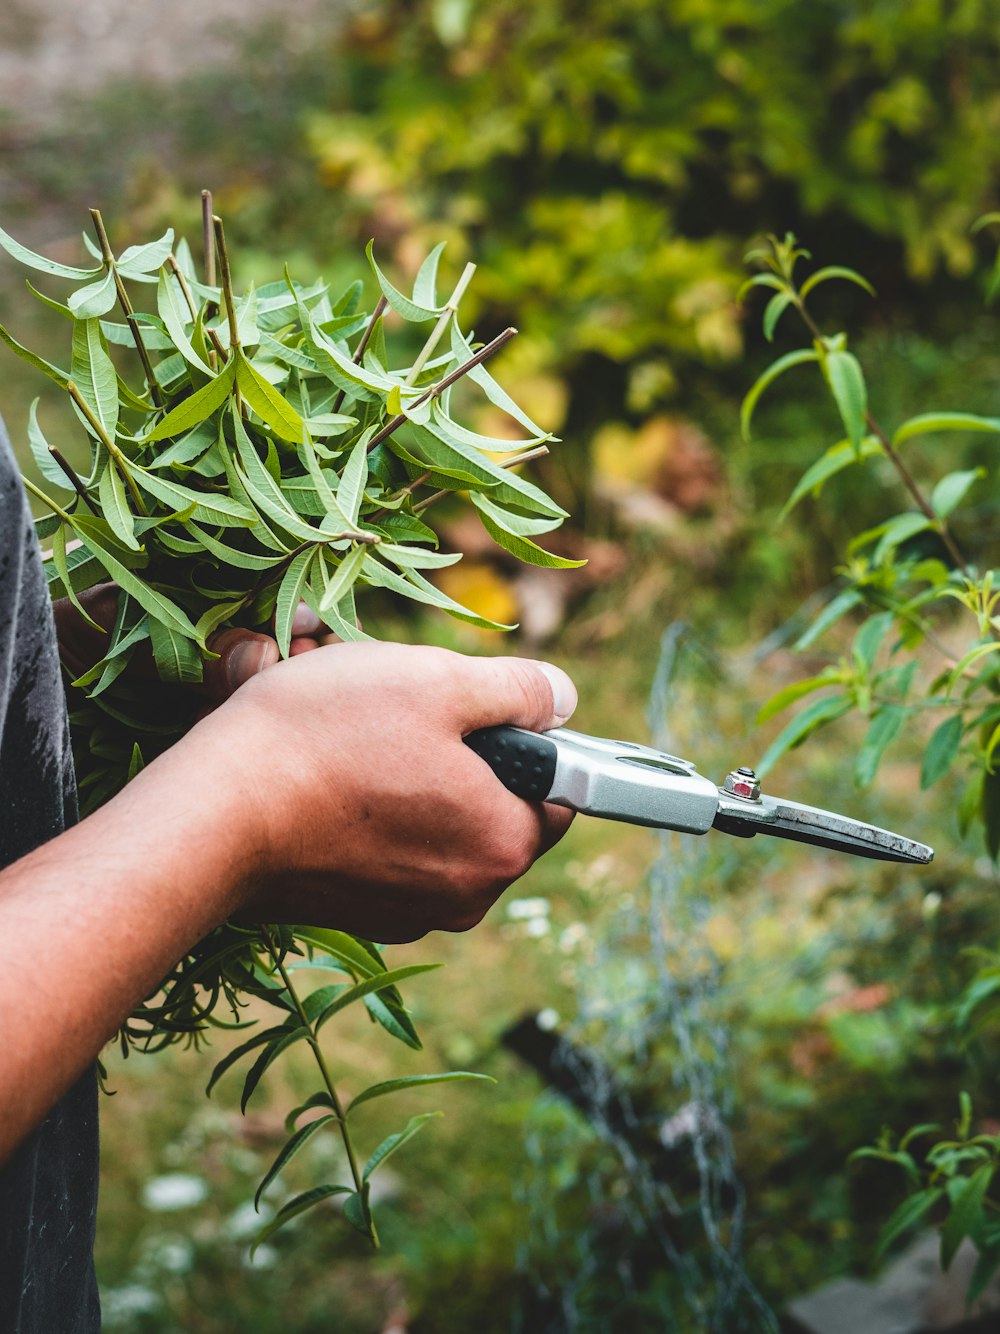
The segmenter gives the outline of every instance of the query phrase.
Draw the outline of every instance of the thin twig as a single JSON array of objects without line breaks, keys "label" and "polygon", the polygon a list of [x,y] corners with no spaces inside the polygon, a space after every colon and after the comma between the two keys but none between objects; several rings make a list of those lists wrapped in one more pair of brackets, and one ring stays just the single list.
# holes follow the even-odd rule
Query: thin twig
[{"label": "thin twig", "polygon": [[[326,1089],[340,1132],[355,1188],[359,1201],[364,1199],[364,1185],[347,1122],[347,1118],[335,1086],[316,1033],[306,1014],[303,1004],[294,987],[290,976],[278,952],[267,933],[269,951],[291,1001],[308,1036],[307,1040],[311,1048]],[[369,1214],[370,1238],[374,1248],[379,1248],[378,1235]]]},{"label": "thin twig", "polygon": [[92,501],[82,480],[57,447],[49,445],[49,451],[53,459],[64,473],[81,499],[95,515],[99,515],[99,511]]},{"label": "thin twig", "polygon": [[[442,393],[459,379],[500,350],[518,331],[511,326],[482,348],[468,360],[430,388],[410,406],[410,412]],[[386,439],[409,419],[407,414],[400,413],[389,422],[373,437],[368,446],[368,453]]]},{"label": "thin twig", "polygon": [[[379,299],[369,320],[365,330],[352,359],[353,364],[360,364],[376,324],[388,305],[387,299],[382,295]],[[331,411],[338,414],[346,396],[346,389],[341,389]]]},{"label": "thin twig", "polygon": [[202,204],[203,238],[206,280],[206,285],[210,287],[216,287],[214,231],[213,227],[214,217],[212,191],[206,189],[201,192]]},{"label": "thin twig", "polygon": [[[215,237],[221,271],[222,287],[225,299],[230,337],[230,349],[233,356],[237,356],[240,348],[239,335],[228,250],[226,244],[222,219],[214,214],[212,220],[214,227]],[[239,385],[234,385],[237,410],[242,416],[242,398]]]},{"label": "thin twig", "polygon": [[163,406],[163,400],[157,383],[148,351],[146,347],[127,292],[118,270],[100,210],[91,208],[90,213],[95,227],[106,268],[112,274],[120,306],[131,333],[143,367],[144,375],[152,401],[157,408]]},{"label": "thin twig", "polygon": [[456,312],[459,301],[467,288],[476,270],[476,264],[469,262],[466,266],[451,296],[442,311],[436,323],[416,360],[407,375],[405,384],[413,385]]},{"label": "thin twig", "polygon": [[140,514],[144,516],[148,516],[148,510],[130,470],[128,460],[115,441],[111,439],[74,382],[71,380],[66,382],[66,388],[77,407],[97,436],[107,449],[113,464],[117,465],[133,496]]},{"label": "thin twig", "polygon": [[[501,468],[510,469],[523,463],[532,461],[548,455],[550,451],[544,444],[499,464]],[[454,495],[454,491],[446,490],[439,490],[412,507],[414,514],[422,513],[426,508],[450,495]],[[430,474],[424,474],[422,478],[417,479],[418,483],[426,478]],[[369,520],[377,516],[369,516]]]}]

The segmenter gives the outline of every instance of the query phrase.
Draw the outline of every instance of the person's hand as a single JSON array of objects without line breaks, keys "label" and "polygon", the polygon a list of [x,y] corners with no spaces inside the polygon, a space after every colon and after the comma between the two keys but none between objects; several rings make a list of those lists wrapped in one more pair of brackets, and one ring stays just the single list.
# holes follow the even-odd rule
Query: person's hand
[{"label": "person's hand", "polygon": [[418,938],[431,929],[464,930],[478,922],[498,896],[564,833],[573,817],[563,808],[520,800],[506,790],[483,760],[461,742],[464,733],[504,721],[539,731],[563,723],[575,709],[576,691],[561,669],[516,658],[474,658],[438,649],[379,643],[319,647],[253,676],[235,694],[135,778],[123,794],[148,808],[157,782],[172,806],[188,801],[180,822],[191,841],[191,857],[199,857],[199,837],[210,840],[205,859],[219,861],[219,839],[235,893],[224,909],[258,919],[332,926],[387,943]]},{"label": "person's hand", "polygon": [[[66,597],[55,601],[53,607],[61,660],[72,678],[81,675],[104,656],[108,645],[107,634],[114,625],[118,603],[118,589],[114,583],[103,583],[84,591],[78,596],[87,613],[105,632],[95,629]],[[275,638],[239,627],[219,631],[208,640],[210,649],[219,656],[205,662],[203,681],[192,688],[206,696],[210,707],[221,702],[252,677],[278,661],[280,656]],[[323,644],[340,642],[304,603],[300,603],[293,621],[290,655],[295,656],[315,649]],[[136,651],[129,669],[130,678],[158,680],[148,642]]]}]

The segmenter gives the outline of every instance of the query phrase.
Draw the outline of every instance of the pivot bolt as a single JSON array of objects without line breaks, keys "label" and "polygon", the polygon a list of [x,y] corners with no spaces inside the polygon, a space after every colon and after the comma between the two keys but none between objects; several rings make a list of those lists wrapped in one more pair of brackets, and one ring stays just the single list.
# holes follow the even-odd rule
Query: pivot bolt
[{"label": "pivot bolt", "polygon": [[749,767],[741,766],[727,775],[724,781],[724,789],[727,793],[740,798],[752,801],[760,801],[761,791],[760,783],[754,770]]}]

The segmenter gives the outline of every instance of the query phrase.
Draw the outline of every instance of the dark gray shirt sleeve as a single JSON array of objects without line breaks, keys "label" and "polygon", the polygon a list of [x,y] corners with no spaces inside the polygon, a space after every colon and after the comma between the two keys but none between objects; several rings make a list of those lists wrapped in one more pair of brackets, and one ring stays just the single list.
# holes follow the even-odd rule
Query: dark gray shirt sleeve
[{"label": "dark gray shirt sleeve", "polygon": [[[76,819],[76,800],[68,729],[52,616],[37,544],[9,442],[0,422],[0,869],[61,832]],[[0,1329],[6,1334],[96,1334],[101,1325],[93,1259],[98,1177],[97,1096],[95,1073],[90,1070],[39,1126],[0,1173]],[[17,1021],[17,1014],[0,1014],[0,1035]],[[5,1100],[18,1098],[17,1088],[0,1089],[0,1115]],[[39,938],[29,948],[43,952],[46,940]]]}]

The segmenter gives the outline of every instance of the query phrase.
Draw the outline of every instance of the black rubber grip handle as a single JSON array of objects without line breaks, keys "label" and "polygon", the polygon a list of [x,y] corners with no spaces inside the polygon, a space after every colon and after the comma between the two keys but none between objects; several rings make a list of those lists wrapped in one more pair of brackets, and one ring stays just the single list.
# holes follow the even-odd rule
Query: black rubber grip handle
[{"label": "black rubber grip handle", "polygon": [[558,750],[555,742],[543,736],[506,725],[500,725],[477,730],[464,737],[464,742],[489,764],[498,778],[512,793],[526,800],[544,800],[551,790],[556,770]]}]

